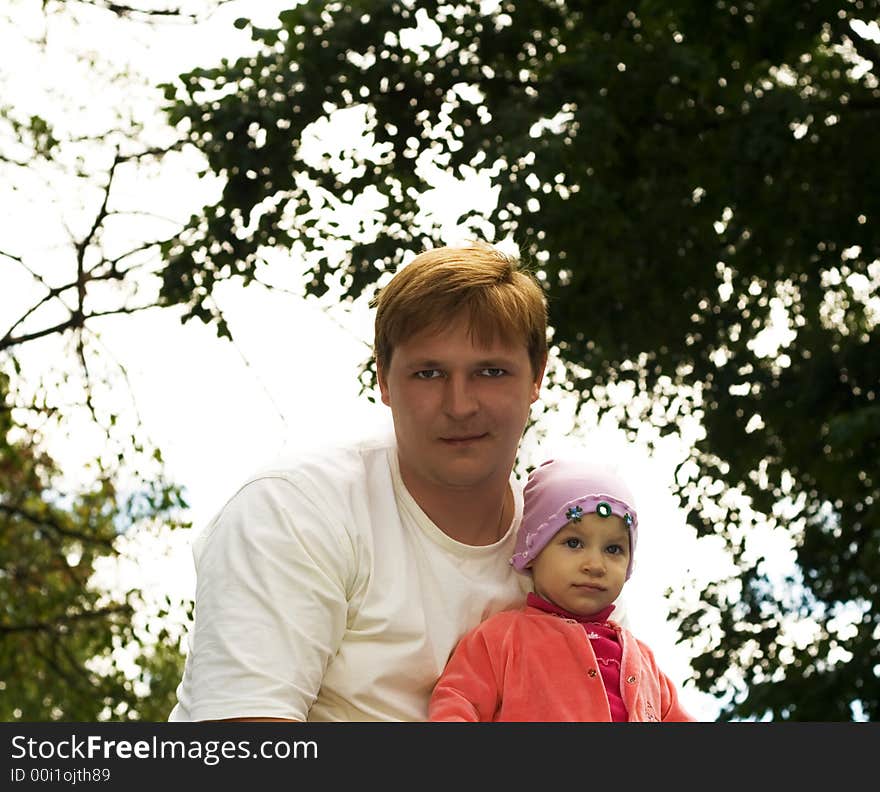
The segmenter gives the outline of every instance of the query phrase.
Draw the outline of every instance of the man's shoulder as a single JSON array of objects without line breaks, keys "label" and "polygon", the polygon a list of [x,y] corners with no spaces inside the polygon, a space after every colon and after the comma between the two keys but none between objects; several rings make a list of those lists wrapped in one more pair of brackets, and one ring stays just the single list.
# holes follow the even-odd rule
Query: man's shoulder
[{"label": "man's shoulder", "polygon": [[243,479],[199,534],[194,545],[197,551],[225,525],[225,535],[241,533],[241,527],[246,526],[248,536],[260,528],[277,536],[283,534],[294,524],[298,530],[314,530],[323,535],[334,533],[340,535],[353,531],[370,531],[374,520],[394,514],[395,506],[390,462],[395,447],[393,432],[390,437],[369,435],[345,444],[327,444],[322,447],[304,446],[280,457]]},{"label": "man's shoulder", "polygon": [[311,444],[287,451],[257,470],[243,482],[243,487],[275,479],[284,480],[298,488],[311,489],[328,487],[333,490],[345,489],[369,484],[370,479],[389,469],[389,457],[396,447],[393,433],[379,430],[344,443]]}]

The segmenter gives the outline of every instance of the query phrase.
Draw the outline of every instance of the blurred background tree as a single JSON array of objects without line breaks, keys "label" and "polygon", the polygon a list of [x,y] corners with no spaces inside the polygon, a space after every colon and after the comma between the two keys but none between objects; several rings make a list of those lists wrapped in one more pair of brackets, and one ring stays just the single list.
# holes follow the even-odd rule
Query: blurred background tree
[{"label": "blurred background tree", "polygon": [[[286,249],[311,268],[307,293],[366,300],[410,254],[444,239],[438,208],[460,207],[459,223],[477,236],[515,245],[539,274],[550,304],[556,397],[574,400],[580,418],[608,413],[640,441],[669,437],[696,423],[701,428],[674,484],[695,531],[729,550],[731,575],[720,581],[696,570],[672,592],[698,687],[725,702],[722,717],[804,720],[878,719],[878,641],[878,315],[878,57],[880,5],[875,2],[612,2],[292,2],[274,25],[237,24],[253,38],[252,55],[205,65],[164,86],[168,119],[156,118],[161,95],[114,47],[138,29],[140,46],[162,50],[163,23],[198,23],[225,1],[175,4],[5,0],[8,41],[26,46],[3,68],[4,102],[0,110],[0,168],[10,213],[0,236],[3,277],[0,353],[0,682],[4,720],[165,719],[183,660],[173,623],[189,619],[188,602],[157,602],[111,575],[144,537],[181,524],[185,502],[144,433],[135,405],[120,410],[118,395],[127,375],[101,341],[125,316],[164,307],[232,335],[213,294],[223,281],[261,282],[267,257]],[[48,451],[60,435],[95,454],[86,464],[72,465]],[[74,41],[61,63],[82,91],[56,84],[59,42]],[[169,169],[194,176],[192,190],[161,183]],[[20,219],[25,203],[41,221],[38,239]],[[22,87],[22,74],[44,80],[40,91]]]},{"label": "blurred background tree", "polygon": [[[281,14],[277,26],[257,27],[246,21],[258,53],[193,70],[165,88],[170,119],[224,183],[222,194],[161,246],[165,257],[160,300],[229,332],[210,297],[216,284],[232,277],[255,280],[268,250],[297,246],[313,264],[308,294],[340,289],[349,300],[371,294],[409,255],[443,236],[428,209],[458,187],[464,225],[476,236],[513,241],[538,272],[549,300],[553,348],[566,369],[555,385],[581,402],[614,413],[634,438],[647,421],[662,436],[695,419],[704,430],[676,475],[677,494],[698,534],[723,542],[734,565],[729,579],[699,582],[699,603],[679,602],[680,632],[692,649],[695,685],[725,701],[723,719],[833,720],[876,719],[880,713],[880,521],[878,317],[880,313],[880,176],[878,58],[880,5],[872,0],[817,0],[614,2],[304,2]],[[329,251],[342,241],[350,253],[343,261]]]},{"label": "blurred background tree", "polygon": [[[131,41],[133,26],[152,36],[151,20],[195,21],[221,3],[202,3],[198,14],[179,6],[158,9],[143,5],[47,0],[41,4],[7,0],[0,9],[3,26],[3,102],[0,108],[0,181],[3,185],[4,222],[0,234],[0,269],[3,286],[0,337],[0,691],[0,721],[166,720],[182,670],[179,626],[191,616],[191,601],[156,596],[132,583],[125,572],[145,543],[187,523],[182,489],[167,476],[161,453],[146,436],[131,393],[125,401],[126,373],[105,345],[114,320],[154,308],[159,297],[160,245],[183,225],[157,211],[147,194],[166,158],[178,156],[179,137],[156,113],[160,94],[114,48],[121,39]],[[132,183],[140,202],[131,203]]]},{"label": "blurred background tree", "polygon": [[[93,584],[97,564],[120,558],[119,536],[149,530],[149,523],[174,525],[183,504],[176,488],[154,475],[138,492],[119,492],[120,470],[104,467],[81,492],[68,485],[54,460],[42,449],[37,435],[15,420],[6,375],[0,375],[0,392],[5,398],[0,411],[0,684],[5,693],[0,700],[0,721],[166,720],[181,671],[181,653],[162,621],[177,604],[167,599],[159,609],[137,588],[111,592]],[[50,405],[29,405],[29,409],[45,415]],[[149,623],[138,623],[137,615],[150,614]]]}]

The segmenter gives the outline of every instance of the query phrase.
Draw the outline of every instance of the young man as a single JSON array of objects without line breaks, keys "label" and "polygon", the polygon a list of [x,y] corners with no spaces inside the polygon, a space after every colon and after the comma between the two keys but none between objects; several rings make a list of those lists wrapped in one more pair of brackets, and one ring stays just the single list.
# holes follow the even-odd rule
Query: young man
[{"label": "young man", "polygon": [[509,563],[522,513],[522,492],[511,471],[531,405],[538,397],[546,360],[546,308],[541,288],[517,263],[489,246],[428,250],[398,272],[377,297],[374,348],[382,400],[391,410],[395,437],[302,456],[293,466],[256,475],[231,498],[193,547],[197,574],[195,616],[184,675],[170,720],[424,721],[432,688],[461,635],[492,614],[522,604],[527,588]]}]

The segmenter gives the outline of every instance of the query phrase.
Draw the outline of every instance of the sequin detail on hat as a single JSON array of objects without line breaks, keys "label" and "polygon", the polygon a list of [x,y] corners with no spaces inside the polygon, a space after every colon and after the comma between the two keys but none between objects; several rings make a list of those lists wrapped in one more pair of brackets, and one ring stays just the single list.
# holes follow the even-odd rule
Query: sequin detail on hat
[{"label": "sequin detail on hat", "polygon": [[604,501],[600,501],[596,506],[596,513],[600,515],[601,517],[606,518],[612,515],[612,509],[610,504]]},{"label": "sequin detail on hat", "polygon": [[633,520],[632,516],[628,513],[627,512],[624,516],[624,522],[628,529],[632,526]]},{"label": "sequin detail on hat", "polygon": [[566,513],[566,517],[570,520],[576,522],[580,522],[583,515],[583,509],[579,506],[575,506],[568,509]]}]

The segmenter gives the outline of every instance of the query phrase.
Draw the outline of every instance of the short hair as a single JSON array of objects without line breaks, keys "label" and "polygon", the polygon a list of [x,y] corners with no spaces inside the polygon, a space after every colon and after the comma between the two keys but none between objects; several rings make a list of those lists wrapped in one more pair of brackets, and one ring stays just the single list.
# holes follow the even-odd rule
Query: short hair
[{"label": "short hair", "polygon": [[467,316],[472,337],[479,343],[488,344],[499,338],[509,341],[521,340],[526,344],[534,376],[538,374],[547,354],[547,309],[543,291],[535,277],[523,267],[518,259],[503,253],[488,243],[475,242],[465,247],[441,247],[423,252],[397,272],[372,301],[376,308],[375,323],[374,352],[378,366],[386,368],[390,365],[394,347],[405,339],[424,330],[442,327],[455,317]]}]

